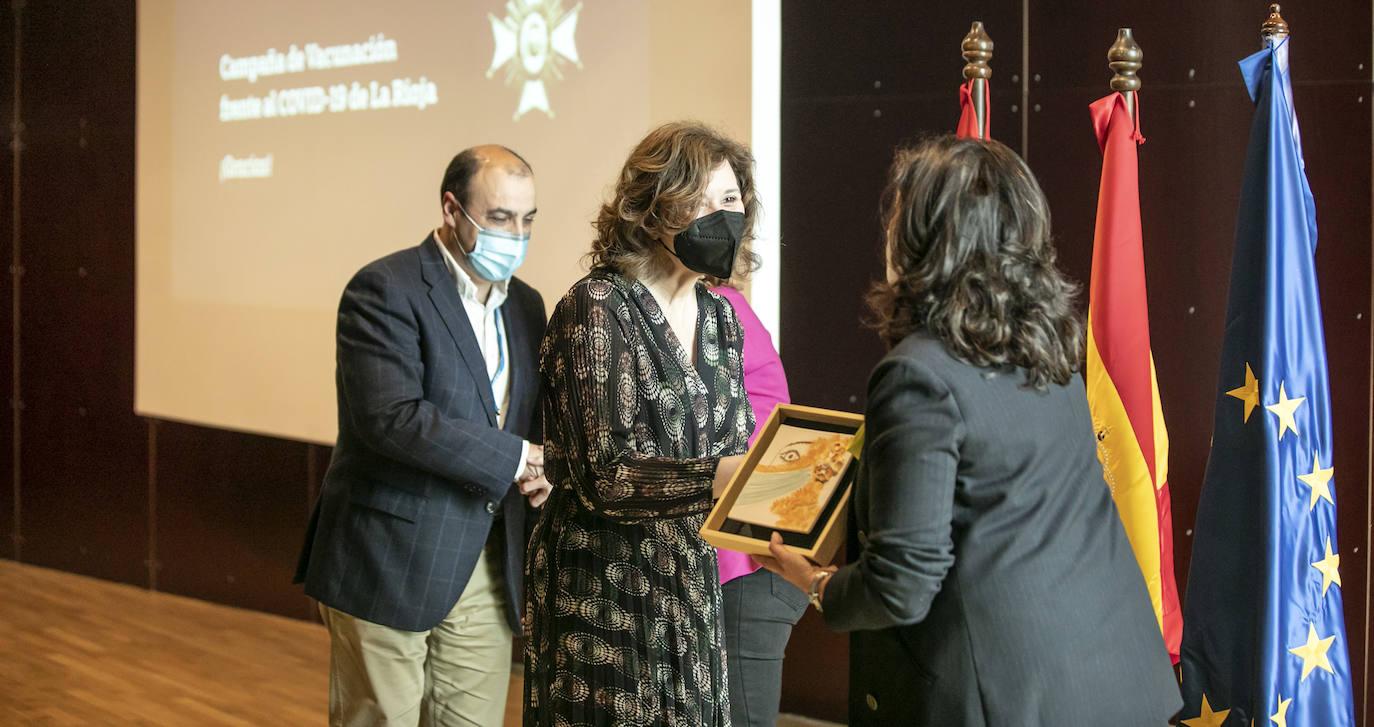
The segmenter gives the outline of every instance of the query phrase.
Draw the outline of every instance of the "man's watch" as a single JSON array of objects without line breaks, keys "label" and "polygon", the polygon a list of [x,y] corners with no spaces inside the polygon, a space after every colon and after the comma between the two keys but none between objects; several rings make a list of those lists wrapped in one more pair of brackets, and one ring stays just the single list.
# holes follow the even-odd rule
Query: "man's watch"
[{"label": "man's watch", "polygon": [[819,589],[822,582],[831,576],[833,572],[826,570],[821,570],[812,576],[807,594],[810,605],[814,607],[817,611],[823,613],[823,608]]}]

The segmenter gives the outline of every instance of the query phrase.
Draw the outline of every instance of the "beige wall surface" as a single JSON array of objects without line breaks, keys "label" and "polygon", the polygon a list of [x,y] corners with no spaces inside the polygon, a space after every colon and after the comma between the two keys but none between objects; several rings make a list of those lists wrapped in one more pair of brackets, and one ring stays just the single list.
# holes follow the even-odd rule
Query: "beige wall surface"
[{"label": "beige wall surface", "polygon": [[[138,319],[136,411],[144,415],[328,444],[336,433],[333,378],[334,314],[340,292],[353,272],[372,259],[415,244],[440,223],[438,188],[446,162],[460,149],[479,143],[503,143],[525,156],[535,169],[540,209],[527,262],[517,274],[540,290],[550,308],[583,272],[581,258],[590,244],[590,223],[627,153],[652,125],[677,118],[698,118],[746,141],[750,125],[750,9],[748,3],[619,0],[408,3],[346,7],[250,0],[235,5],[148,0],[139,3],[138,92]],[[394,60],[328,68],[312,64],[307,48],[369,43],[375,39],[394,43]],[[278,71],[255,79],[222,77],[226,58],[280,58]],[[382,91],[415,84],[426,91],[426,107],[380,104]],[[271,155],[270,177],[223,178],[237,160],[265,160]],[[260,117],[226,120],[224,111],[260,101]],[[541,87],[548,106],[520,108]]]}]

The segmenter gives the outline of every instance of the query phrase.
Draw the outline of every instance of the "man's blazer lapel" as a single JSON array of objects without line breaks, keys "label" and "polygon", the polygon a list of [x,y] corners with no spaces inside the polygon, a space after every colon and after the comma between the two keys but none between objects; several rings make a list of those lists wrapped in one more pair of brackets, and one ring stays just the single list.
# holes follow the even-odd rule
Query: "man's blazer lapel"
[{"label": "man's blazer lapel", "polygon": [[498,421],[489,377],[487,376],[486,365],[467,314],[459,297],[456,286],[438,248],[439,242],[432,233],[419,248],[422,277],[429,287],[429,296],[438,311],[440,317],[454,339],[466,369],[477,383],[477,387],[491,426],[496,426]]}]

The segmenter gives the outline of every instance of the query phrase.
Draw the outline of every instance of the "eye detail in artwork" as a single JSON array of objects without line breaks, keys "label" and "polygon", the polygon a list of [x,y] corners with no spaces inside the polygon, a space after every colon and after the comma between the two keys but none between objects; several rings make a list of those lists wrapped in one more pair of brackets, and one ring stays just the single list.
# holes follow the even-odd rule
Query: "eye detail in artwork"
[{"label": "eye detail in artwork", "polygon": [[782,450],[777,453],[777,459],[783,463],[790,463],[797,462],[802,456],[811,443],[810,441],[800,441],[787,444]]}]

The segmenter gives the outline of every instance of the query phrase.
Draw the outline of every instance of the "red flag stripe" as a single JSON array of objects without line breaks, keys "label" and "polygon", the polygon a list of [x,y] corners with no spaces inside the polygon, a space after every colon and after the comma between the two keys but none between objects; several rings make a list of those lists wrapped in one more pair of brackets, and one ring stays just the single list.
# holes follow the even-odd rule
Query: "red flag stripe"
[{"label": "red flag stripe", "polygon": [[990,139],[989,128],[989,109],[985,99],[981,134],[978,125],[978,117],[972,96],[974,80],[969,80],[960,86],[959,99],[961,114],[956,130],[956,136],[962,138]]},{"label": "red flag stripe", "polygon": [[[1102,360],[1118,390],[1153,478],[1157,478],[1154,440],[1153,399],[1149,331],[1139,208],[1138,177],[1134,120],[1127,114],[1121,94],[1113,94],[1091,106],[1104,158],[1096,226],[1090,286],[1090,317]],[[1098,122],[1105,114],[1107,123]]]}]

